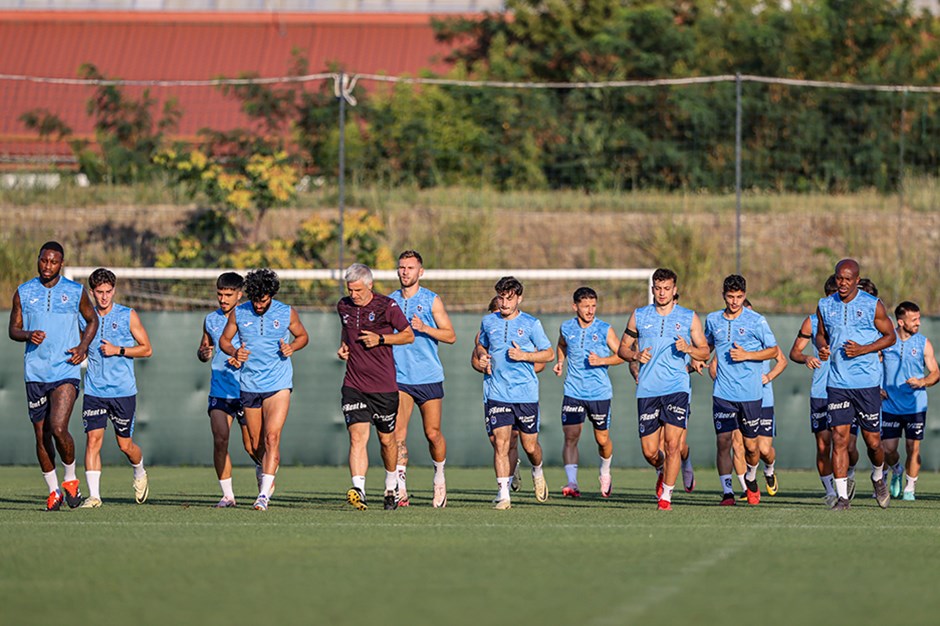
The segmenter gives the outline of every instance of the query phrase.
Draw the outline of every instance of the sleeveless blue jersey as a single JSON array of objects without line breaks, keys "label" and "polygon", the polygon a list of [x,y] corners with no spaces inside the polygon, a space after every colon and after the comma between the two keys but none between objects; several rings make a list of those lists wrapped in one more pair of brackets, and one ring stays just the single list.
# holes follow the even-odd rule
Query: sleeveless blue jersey
[{"label": "sleeveless blue jersey", "polygon": [[648,363],[640,365],[636,396],[640,398],[658,397],[675,393],[690,393],[691,389],[687,367],[690,361],[690,356],[677,350],[674,345],[677,337],[682,337],[691,344],[690,331],[694,313],[689,309],[675,304],[669,314],[664,316],[657,313],[655,305],[648,305],[636,310],[635,317],[638,347],[639,351],[651,348],[652,358]]},{"label": "sleeveless blue jersey", "polygon": [[[438,341],[428,335],[413,329],[415,340],[410,344],[393,346],[397,383],[417,385],[443,382],[444,373],[438,352]],[[396,302],[409,323],[416,316],[429,327],[437,328],[432,312],[432,306],[437,294],[420,286],[418,292],[410,298],[404,298],[400,289],[388,296]]]},{"label": "sleeveless blue jersey", "polygon": [[705,332],[706,338],[710,346],[714,346],[718,365],[713,395],[722,399],[735,402],[761,401],[763,397],[762,373],[764,368],[761,361],[748,361],[736,362],[731,359],[730,352],[735,344],[748,351],[757,351],[778,345],[764,317],[750,309],[744,308],[736,319],[731,320],[724,317],[724,310],[712,312],[706,317]]},{"label": "sleeveless blue jersey", "polygon": [[843,346],[846,342],[851,340],[861,345],[871,344],[882,336],[875,326],[875,316],[878,298],[859,290],[851,302],[843,303],[838,292],[819,301],[819,311],[829,337],[830,356],[829,360],[831,364],[828,380],[828,387],[844,389],[857,389],[877,387],[881,385],[882,367],[877,353],[870,353],[851,358],[846,356]]},{"label": "sleeveless blue jersey", "polygon": [[[214,349],[211,364],[210,397],[229,399],[236,399],[240,397],[240,370],[234,367],[228,363],[229,356],[219,349],[219,340],[227,324],[228,316],[223,313],[220,308],[213,312],[208,314],[205,319],[205,329],[212,341]],[[236,349],[240,346],[240,340],[237,333],[231,341]]]},{"label": "sleeveless blue jersey", "polygon": [[[816,399],[827,399],[828,395],[826,390],[831,360],[820,361],[821,366],[813,371],[811,392],[810,397]],[[815,313],[810,315],[812,340],[810,342],[813,348],[813,354],[818,359],[819,353],[815,343],[815,338],[818,328],[818,319]]]},{"label": "sleeveless blue jersey", "polygon": [[927,338],[919,333],[902,342],[899,336],[894,345],[882,351],[883,358],[884,378],[883,388],[887,394],[887,398],[883,401],[882,411],[897,415],[910,415],[927,411],[928,402],[926,389],[914,389],[904,382],[912,377],[922,378],[925,371],[924,350]]},{"label": "sleeveless blue jersey", "polygon": [[291,337],[289,329],[291,315],[291,306],[272,299],[270,306],[263,315],[256,314],[251,302],[246,302],[236,307],[235,311],[240,343],[250,351],[249,359],[241,365],[240,380],[241,391],[256,393],[269,393],[292,387],[292,366],[290,358],[282,355],[280,351],[280,342],[290,343]]},{"label": "sleeveless blue jersey", "polygon": [[[138,345],[130,331],[130,320],[132,309],[114,302],[109,313],[104,316],[99,315],[99,324],[98,331],[89,346],[84,388],[86,396],[105,398],[116,398],[136,395],[137,391],[133,358],[116,355],[105,357],[100,350],[102,339],[117,347],[131,348]],[[87,325],[82,317],[81,322],[82,330]]]},{"label": "sleeveless blue jersey", "polygon": [[581,327],[577,317],[564,321],[559,331],[564,338],[567,346],[567,372],[564,385],[565,396],[581,400],[608,400],[612,398],[612,387],[607,366],[591,366],[588,361],[591,351],[601,357],[609,357],[612,353],[607,343],[610,324],[596,318],[587,328]]},{"label": "sleeveless blue jersey", "polygon": [[24,377],[26,382],[51,382],[80,377],[80,365],[73,365],[68,362],[72,355],[66,351],[80,344],[80,304],[83,288],[80,284],[63,277],[51,288],[45,287],[38,277],[19,286],[18,291],[23,315],[23,331],[42,330],[46,335],[44,340],[39,346],[26,342],[24,358]]},{"label": "sleeveless blue jersey", "polygon": [[480,332],[480,343],[490,353],[492,374],[484,375],[485,397],[489,400],[510,403],[531,403],[539,401],[539,386],[533,363],[529,362],[511,361],[508,357],[508,352],[514,341],[522,350],[530,352],[549,349],[553,346],[545,333],[539,320],[529,314],[521,312],[514,318],[509,320],[503,318],[500,313],[496,312],[483,317]]}]

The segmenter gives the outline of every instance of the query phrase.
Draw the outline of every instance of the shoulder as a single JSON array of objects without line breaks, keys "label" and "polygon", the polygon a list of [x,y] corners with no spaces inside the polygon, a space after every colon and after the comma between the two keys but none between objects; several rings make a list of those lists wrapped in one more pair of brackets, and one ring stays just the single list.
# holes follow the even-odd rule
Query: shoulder
[{"label": "shoulder", "polygon": [[435,292],[422,286],[419,289],[419,293],[428,299],[433,300],[440,296]]},{"label": "shoulder", "polygon": [[[391,292],[387,297],[395,301],[396,302],[400,302],[404,300],[404,297],[402,293],[401,289]],[[376,293],[376,298],[378,295]]]}]

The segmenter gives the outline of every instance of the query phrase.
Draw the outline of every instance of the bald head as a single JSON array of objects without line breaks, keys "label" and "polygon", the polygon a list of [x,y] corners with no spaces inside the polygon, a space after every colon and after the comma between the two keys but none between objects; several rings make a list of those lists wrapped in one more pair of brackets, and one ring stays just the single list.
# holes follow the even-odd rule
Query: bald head
[{"label": "bald head", "polygon": [[835,272],[837,276],[843,269],[852,273],[857,278],[860,273],[860,268],[858,263],[853,259],[847,258],[838,262],[835,267]]},{"label": "bald head", "polygon": [[835,278],[837,289],[839,296],[844,302],[853,299],[858,292],[859,278],[859,264],[853,259],[843,259],[835,266]]}]

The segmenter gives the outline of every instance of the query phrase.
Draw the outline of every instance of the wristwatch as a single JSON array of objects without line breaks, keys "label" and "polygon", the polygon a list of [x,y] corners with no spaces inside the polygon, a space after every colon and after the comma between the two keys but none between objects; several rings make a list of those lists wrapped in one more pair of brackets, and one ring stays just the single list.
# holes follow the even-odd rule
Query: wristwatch
[{"label": "wristwatch", "polygon": [[121,347],[119,353],[120,356],[124,357],[125,355],[125,347]]},{"label": "wristwatch", "polygon": [[385,336],[383,335],[379,335],[379,345],[385,345]]}]

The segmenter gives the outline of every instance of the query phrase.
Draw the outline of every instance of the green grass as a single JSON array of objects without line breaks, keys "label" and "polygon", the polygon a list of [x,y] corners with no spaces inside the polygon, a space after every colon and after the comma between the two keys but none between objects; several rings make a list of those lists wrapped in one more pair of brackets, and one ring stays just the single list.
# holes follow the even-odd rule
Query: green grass
[{"label": "green grass", "polygon": [[133,505],[129,467],[107,467],[103,476],[104,508],[43,513],[41,479],[36,468],[0,468],[0,581],[3,623],[16,624],[487,624],[714,624],[747,620],[756,624],[934,624],[940,605],[935,589],[940,537],[940,476],[926,473],[920,480],[918,502],[893,502],[887,512],[878,509],[862,481],[851,511],[833,514],[821,505],[819,482],[811,472],[782,472],[780,494],[756,507],[718,508],[714,470],[698,470],[699,490],[676,495],[674,512],[658,513],[650,493],[654,476],[650,470],[614,470],[614,496],[605,502],[597,495],[593,468],[581,470],[585,496],[575,501],[558,498],[563,475],[558,467],[546,470],[554,497],[545,505],[535,503],[528,475],[511,511],[490,510],[495,484],[490,470],[453,468],[448,474],[450,504],[445,511],[430,508],[430,471],[417,467],[410,472],[413,506],[396,512],[380,511],[381,470],[373,467],[368,490],[375,507],[357,513],[342,502],[349,477],[342,468],[282,468],[270,511],[251,511],[253,473],[245,468],[235,470],[238,510],[211,509],[218,496],[212,468],[151,468],[151,498],[145,506]]}]

